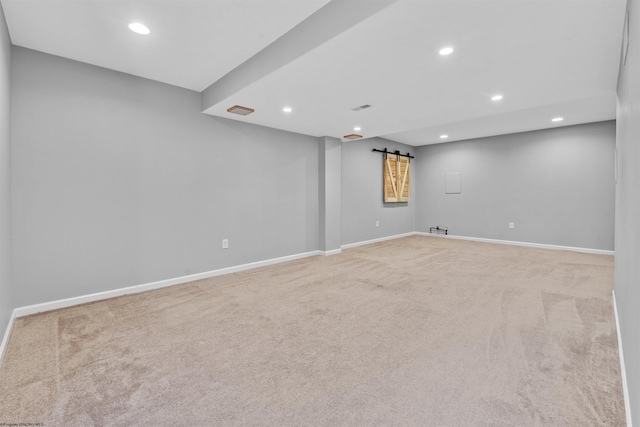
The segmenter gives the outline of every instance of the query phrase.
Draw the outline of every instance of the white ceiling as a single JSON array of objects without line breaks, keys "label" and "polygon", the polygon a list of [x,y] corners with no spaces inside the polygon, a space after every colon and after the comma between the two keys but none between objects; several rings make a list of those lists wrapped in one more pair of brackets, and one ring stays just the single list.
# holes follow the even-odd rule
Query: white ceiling
[{"label": "white ceiling", "polygon": [[[1,0],[13,44],[51,54],[147,78],[197,91],[201,91],[277,39],[328,2],[330,0],[252,0],[141,0]],[[127,28],[130,22],[141,22],[151,29],[149,36],[137,35]]]},{"label": "white ceiling", "polygon": [[[613,119],[616,106],[616,86],[626,0],[293,0],[219,0],[145,1],[1,0],[13,44],[203,92],[203,110],[208,114],[310,135],[339,137],[356,132],[368,137],[379,136],[415,146],[443,142],[439,135],[448,133],[450,141]],[[152,29],[147,37],[128,31],[128,22],[141,21]],[[248,116],[232,115],[225,110],[237,104],[257,110]],[[453,54],[441,57],[437,51],[446,45],[456,48]],[[366,103],[373,107],[355,113],[350,109]],[[497,103],[489,99],[497,92],[505,97]],[[565,120],[555,125],[550,120],[559,115]],[[292,113],[282,113],[284,105],[293,107]]]}]

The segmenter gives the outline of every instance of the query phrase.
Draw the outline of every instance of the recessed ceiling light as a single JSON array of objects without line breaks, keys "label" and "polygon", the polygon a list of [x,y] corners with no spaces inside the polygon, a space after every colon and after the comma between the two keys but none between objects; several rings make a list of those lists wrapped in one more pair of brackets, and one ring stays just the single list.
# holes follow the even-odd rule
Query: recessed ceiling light
[{"label": "recessed ceiling light", "polygon": [[354,131],[360,131],[361,129],[361,127],[354,127]]},{"label": "recessed ceiling light", "polygon": [[283,110],[283,112],[288,113],[292,112],[292,108],[290,107],[284,107]]},{"label": "recessed ceiling light", "polygon": [[134,22],[129,24],[129,28],[134,32],[139,34],[146,35],[150,33],[150,31],[148,27],[147,27],[143,24],[136,22]]},{"label": "recessed ceiling light", "polygon": [[446,48],[442,48],[439,52],[440,55],[448,55],[452,53],[454,49],[451,47],[444,47]]},{"label": "recessed ceiling light", "polygon": [[497,101],[502,99],[503,97],[503,96],[498,94],[498,95],[491,96],[493,97],[491,98],[493,101]]},{"label": "recessed ceiling light", "polygon": [[448,138],[448,135],[444,134],[442,135],[440,135],[441,140],[442,139],[444,139]]},{"label": "recessed ceiling light", "polygon": [[552,121],[553,122],[558,122],[563,121],[563,117],[555,117],[557,118],[553,118]]}]

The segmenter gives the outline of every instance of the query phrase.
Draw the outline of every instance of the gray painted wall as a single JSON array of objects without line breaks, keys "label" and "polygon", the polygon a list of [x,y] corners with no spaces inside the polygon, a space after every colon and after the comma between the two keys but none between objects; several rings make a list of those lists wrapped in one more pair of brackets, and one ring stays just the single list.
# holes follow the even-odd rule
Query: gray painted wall
[{"label": "gray painted wall", "polygon": [[[14,306],[20,306],[77,296],[315,250],[318,246],[318,139],[201,114],[199,93],[17,47],[13,47],[13,160]],[[221,249],[221,239],[228,238],[230,249]]]},{"label": "gray painted wall", "polygon": [[[412,183],[409,203],[383,203],[383,154],[371,151],[373,148],[382,149],[386,148],[391,151],[399,150],[403,154],[410,152],[415,155],[415,147],[390,141],[382,138],[372,138],[366,140],[346,142],[342,144],[342,244],[355,243],[415,231],[416,203],[416,181],[417,169],[412,158],[411,177]],[[375,227],[378,220],[379,226]]]},{"label": "gray painted wall", "polygon": [[640,231],[640,24],[640,2],[636,0],[628,1],[630,20],[629,48],[626,63],[620,65],[618,85],[617,134],[617,164],[618,178],[616,188],[616,226],[615,291],[625,362],[626,374],[632,418],[636,425],[640,424]]},{"label": "gray painted wall", "polygon": [[[614,248],[614,171],[615,121],[596,123],[419,147],[416,161],[419,172],[417,231],[428,231],[429,226],[448,226],[452,235],[610,250]],[[461,172],[462,194],[445,194],[445,173]],[[514,230],[507,227],[511,221],[515,224]]]},{"label": "gray painted wall", "polygon": [[0,334],[3,334],[7,326],[13,307],[10,284],[11,278],[11,188],[10,184],[11,176],[11,57],[11,43],[1,4],[0,7]]}]

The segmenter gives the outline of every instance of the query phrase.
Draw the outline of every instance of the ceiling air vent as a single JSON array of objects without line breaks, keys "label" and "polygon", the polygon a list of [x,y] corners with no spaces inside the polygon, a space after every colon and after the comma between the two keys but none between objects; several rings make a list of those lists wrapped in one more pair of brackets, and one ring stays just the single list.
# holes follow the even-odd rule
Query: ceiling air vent
[{"label": "ceiling air vent", "polygon": [[351,134],[349,135],[345,135],[343,138],[346,140],[352,140],[359,139],[363,137],[362,135],[355,134]]},{"label": "ceiling air vent", "polygon": [[365,104],[354,108],[352,108],[352,111],[358,111],[369,108],[372,106],[368,104]]},{"label": "ceiling air vent", "polygon": [[253,109],[237,105],[236,105],[226,110],[230,113],[236,114],[240,115],[245,116],[254,112],[255,110]]}]

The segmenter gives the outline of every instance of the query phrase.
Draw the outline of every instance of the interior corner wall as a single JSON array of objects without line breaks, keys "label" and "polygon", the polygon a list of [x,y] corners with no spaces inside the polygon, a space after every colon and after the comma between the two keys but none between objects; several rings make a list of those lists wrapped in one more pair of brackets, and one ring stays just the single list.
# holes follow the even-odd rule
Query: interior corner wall
[{"label": "interior corner wall", "polygon": [[[15,306],[23,306],[120,288],[318,250],[318,150],[316,138],[201,114],[200,93],[18,47],[13,47],[13,162],[12,166]],[[222,249],[221,239],[229,239],[229,249]]]},{"label": "interior corner wall", "polygon": [[[390,151],[398,150],[402,153],[410,152],[415,156],[415,147],[390,141],[382,138],[371,138],[363,140],[346,142],[342,144],[342,200],[341,204],[342,220],[342,245],[377,239],[415,231],[416,201],[416,193],[415,188],[417,172],[413,158],[411,165],[411,190],[409,203],[383,203],[383,154],[371,150],[386,148]],[[377,220],[380,226],[375,226]]]},{"label": "interior corner wall", "polygon": [[[419,169],[417,231],[428,231],[430,226],[447,226],[451,235],[605,250],[614,250],[614,173],[615,121],[601,122],[418,147],[416,162]],[[445,194],[445,174],[459,172],[461,179],[461,194]],[[513,221],[514,229],[508,228]]]},{"label": "interior corner wall", "polygon": [[4,333],[9,321],[13,307],[11,291],[11,188],[10,184],[11,178],[11,43],[3,11],[0,4],[0,336]]},{"label": "interior corner wall", "polygon": [[627,6],[629,22],[628,45],[626,63],[621,62],[620,66],[617,91],[618,96],[617,123],[617,179],[616,192],[615,292],[626,373],[626,379],[630,406],[629,411],[635,426],[640,425],[640,0],[629,0]]}]

